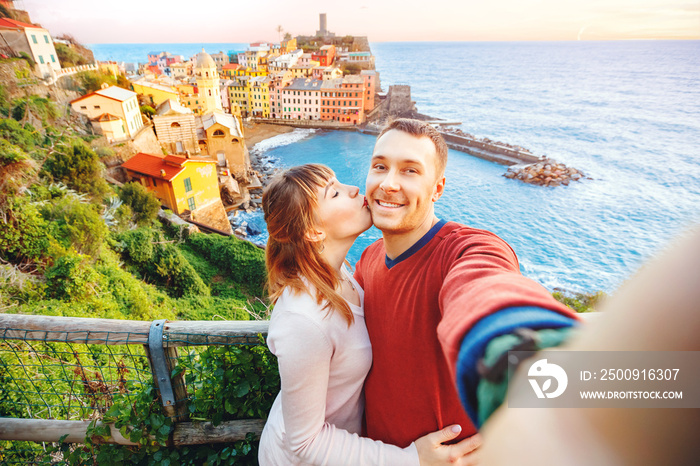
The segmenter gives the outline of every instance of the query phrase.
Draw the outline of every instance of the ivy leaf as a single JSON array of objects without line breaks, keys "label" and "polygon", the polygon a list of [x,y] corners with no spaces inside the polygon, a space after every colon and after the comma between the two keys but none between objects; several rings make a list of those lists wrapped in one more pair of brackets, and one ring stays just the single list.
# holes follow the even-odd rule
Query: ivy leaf
[{"label": "ivy leaf", "polygon": [[244,379],[244,381],[238,384],[235,392],[237,397],[242,397],[249,393],[250,389],[250,385],[248,381]]}]

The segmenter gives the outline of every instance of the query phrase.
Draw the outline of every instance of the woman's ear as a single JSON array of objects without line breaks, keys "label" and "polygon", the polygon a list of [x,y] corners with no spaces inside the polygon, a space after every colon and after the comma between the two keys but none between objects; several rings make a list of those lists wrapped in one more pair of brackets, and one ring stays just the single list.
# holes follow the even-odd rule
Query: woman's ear
[{"label": "woman's ear", "polygon": [[315,229],[311,229],[306,232],[304,236],[307,241],[312,242],[321,242],[325,239],[326,235],[324,231]]}]

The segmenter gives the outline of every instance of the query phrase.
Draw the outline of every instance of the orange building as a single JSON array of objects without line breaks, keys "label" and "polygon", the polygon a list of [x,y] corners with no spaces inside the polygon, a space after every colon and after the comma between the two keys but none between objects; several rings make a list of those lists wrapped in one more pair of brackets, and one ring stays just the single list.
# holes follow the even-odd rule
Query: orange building
[{"label": "orange building", "polygon": [[343,78],[330,79],[322,82],[321,91],[321,120],[343,122],[355,124],[360,124],[365,121],[364,108],[364,80],[359,76],[350,75]]},{"label": "orange building", "polygon": [[374,70],[363,70],[360,74],[364,82],[364,111],[368,113],[372,111],[375,107],[375,95],[379,89],[379,73]]},{"label": "orange building", "polygon": [[312,60],[318,61],[321,66],[325,67],[330,66],[334,62],[336,54],[336,50],[334,45],[324,45],[317,51],[312,53]]}]

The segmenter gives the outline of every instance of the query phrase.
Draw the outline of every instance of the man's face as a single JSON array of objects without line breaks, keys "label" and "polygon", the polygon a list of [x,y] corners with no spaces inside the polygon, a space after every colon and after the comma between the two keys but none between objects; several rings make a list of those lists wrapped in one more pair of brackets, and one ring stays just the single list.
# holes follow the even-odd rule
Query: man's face
[{"label": "man's face", "polygon": [[441,173],[438,178],[436,163],[437,156],[434,144],[428,137],[417,137],[395,129],[387,132],[379,138],[375,146],[366,183],[366,194],[374,225],[384,233],[393,234],[409,233],[433,218],[433,204],[442,194],[445,180]]}]

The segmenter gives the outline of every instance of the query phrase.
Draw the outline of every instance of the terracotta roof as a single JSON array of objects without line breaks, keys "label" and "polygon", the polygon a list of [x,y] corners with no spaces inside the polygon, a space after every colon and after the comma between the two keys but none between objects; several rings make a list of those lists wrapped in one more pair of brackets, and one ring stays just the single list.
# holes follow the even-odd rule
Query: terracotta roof
[{"label": "terracotta roof", "polygon": [[181,167],[184,166],[185,162],[187,161],[186,157],[173,155],[166,155],[163,160],[167,164],[173,166]]},{"label": "terracotta roof", "polygon": [[39,26],[34,25],[22,22],[7,18],[0,18],[0,27],[13,28],[27,28],[44,29]]},{"label": "terracotta roof", "polygon": [[142,153],[138,153],[124,163],[122,167],[132,171],[168,181],[170,181],[183,171],[182,166],[174,166],[165,162],[165,157],[156,155]]},{"label": "terracotta roof", "polygon": [[182,156],[170,155],[165,156],[142,153],[138,153],[121,165],[122,167],[131,171],[151,176],[162,180],[171,181],[184,170],[184,166],[186,162],[209,163],[216,163],[216,160],[204,160],[200,158],[193,160]]}]

